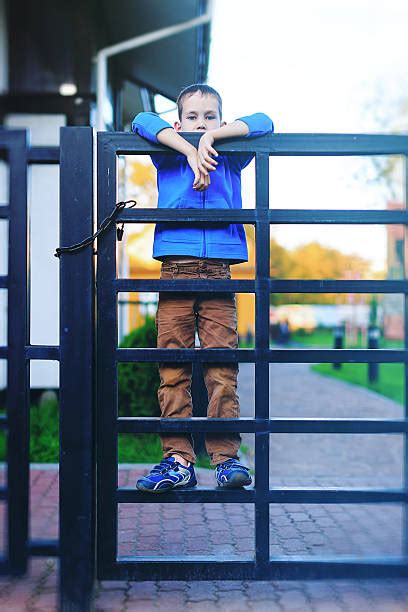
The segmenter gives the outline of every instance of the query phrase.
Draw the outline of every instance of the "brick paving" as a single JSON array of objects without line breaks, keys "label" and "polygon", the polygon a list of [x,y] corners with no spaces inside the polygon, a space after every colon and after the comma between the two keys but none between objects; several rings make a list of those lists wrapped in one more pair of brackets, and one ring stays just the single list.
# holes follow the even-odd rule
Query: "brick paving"
[{"label": "brick paving", "polygon": [[[134,611],[165,610],[226,611],[278,611],[355,612],[373,611],[386,612],[408,611],[408,580],[398,579],[363,580],[275,581],[135,582],[103,581],[98,584],[94,610]],[[254,552],[254,517],[252,504],[162,504],[119,504],[118,537],[119,553],[129,555],[223,555],[251,558]],[[401,504],[272,504],[270,508],[271,555],[359,555],[367,557],[402,554],[404,513]],[[403,444],[400,435],[348,435],[281,434],[271,436],[271,486],[339,486],[398,487],[402,485]],[[402,406],[368,391],[339,381],[325,379],[302,364],[274,364],[271,368],[271,415],[276,416],[375,417],[403,418]],[[33,558],[27,577],[15,579],[0,577],[0,609],[8,612],[57,610],[57,559]],[[58,537],[58,472],[56,466],[31,466],[31,536],[37,538]],[[253,367],[243,363],[240,367],[240,395],[243,415],[253,415]],[[149,466],[123,466],[119,471],[120,485],[133,487],[135,480]],[[213,471],[198,469],[199,485],[206,487],[214,486]],[[253,466],[253,436],[247,434],[243,439],[246,447],[245,460]],[[0,544],[5,540],[0,529]]]}]

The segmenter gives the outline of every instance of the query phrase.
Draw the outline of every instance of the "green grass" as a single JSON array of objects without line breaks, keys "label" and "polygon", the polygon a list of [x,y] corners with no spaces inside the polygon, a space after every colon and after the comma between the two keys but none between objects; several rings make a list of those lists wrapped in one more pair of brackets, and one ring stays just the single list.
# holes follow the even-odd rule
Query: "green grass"
[{"label": "green grass", "polygon": [[378,382],[372,383],[368,383],[368,365],[364,363],[346,363],[342,364],[341,369],[334,369],[332,364],[326,363],[311,366],[312,370],[321,374],[349,382],[372,390],[402,404],[404,403],[404,365],[398,363],[394,364],[384,363],[379,364],[379,378]]},{"label": "green grass", "polygon": [[303,345],[310,346],[321,346],[328,347],[333,345],[333,333],[330,329],[322,328],[316,328],[315,332],[310,333],[298,331],[291,333],[290,340]]},{"label": "green grass", "polygon": [[[338,379],[367,388],[402,404],[404,403],[404,368],[403,364],[398,364],[379,363],[379,381],[371,384],[368,380],[368,365],[364,363],[343,363],[340,369],[334,369],[332,363],[324,363],[311,366],[312,370],[321,374]],[[295,332],[291,337],[292,340],[305,346],[310,346],[333,347],[333,332],[329,329],[319,328],[310,334]],[[380,337],[379,348],[401,348],[403,345],[403,341],[397,340],[386,340]],[[363,345],[363,339],[359,333],[356,344],[345,343],[344,348],[367,348],[366,342]]]},{"label": "green grass", "polygon": [[[297,343],[307,346],[318,346],[330,348],[334,347],[334,340],[333,331],[326,328],[317,328],[311,333],[303,332],[299,330],[291,334],[291,340]],[[379,344],[379,348],[399,348],[403,347],[403,340],[386,340],[380,337]],[[367,339],[363,344],[363,337],[359,332],[356,344],[349,343],[345,341],[344,348],[367,348]]]}]

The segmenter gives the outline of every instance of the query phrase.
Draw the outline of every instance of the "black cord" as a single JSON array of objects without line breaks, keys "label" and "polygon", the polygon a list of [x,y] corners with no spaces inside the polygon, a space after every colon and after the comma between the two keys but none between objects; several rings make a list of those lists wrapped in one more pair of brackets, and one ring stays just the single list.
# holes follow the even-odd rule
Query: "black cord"
[{"label": "black cord", "polygon": [[[127,208],[132,208],[137,205],[136,200],[129,200],[116,203],[115,207],[110,215],[103,221],[95,234],[85,239],[81,242],[67,247],[58,247],[54,255],[55,257],[59,258],[63,253],[74,252],[81,250],[92,243],[101,233],[105,231],[114,220],[114,218],[122,209],[126,208],[126,204],[133,203]],[[117,236],[118,240],[122,240],[124,229],[124,223],[122,223],[122,227],[117,229]],[[94,250],[93,254],[96,255],[97,251]]]}]

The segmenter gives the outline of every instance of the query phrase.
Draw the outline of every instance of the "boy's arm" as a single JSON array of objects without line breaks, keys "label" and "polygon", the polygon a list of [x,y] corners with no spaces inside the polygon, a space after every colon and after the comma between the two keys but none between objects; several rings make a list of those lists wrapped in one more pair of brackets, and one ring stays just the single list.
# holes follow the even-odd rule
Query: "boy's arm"
[{"label": "boy's arm", "polygon": [[198,152],[199,168],[201,172],[208,172],[216,169],[217,162],[211,156],[218,156],[217,152],[213,147],[214,141],[220,139],[238,137],[251,137],[266,134],[274,131],[273,121],[263,113],[255,113],[255,114],[238,119],[231,123],[207,132],[202,136],[199,143]]},{"label": "boy's arm", "polygon": [[196,148],[177,133],[174,129],[170,127],[159,132],[156,139],[161,143],[185,155],[188,163],[194,174],[193,190],[202,191],[208,187],[210,183],[210,178],[208,173],[202,173],[199,168],[198,163],[198,153]]},{"label": "boy's arm", "polygon": [[170,125],[156,114],[151,112],[142,112],[135,117],[132,123],[132,131],[153,142],[159,143],[169,147],[185,155],[189,165],[193,171],[194,175],[193,189],[200,191],[207,188],[210,182],[208,174],[201,173],[198,167],[197,156],[197,149],[177,133]]}]

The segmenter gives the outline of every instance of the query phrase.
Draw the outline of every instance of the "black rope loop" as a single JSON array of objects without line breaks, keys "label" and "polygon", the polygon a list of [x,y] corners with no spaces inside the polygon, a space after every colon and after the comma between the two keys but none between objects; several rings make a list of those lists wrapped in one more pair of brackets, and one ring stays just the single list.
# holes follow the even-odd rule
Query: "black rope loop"
[{"label": "black rope loop", "polygon": [[[128,200],[116,203],[115,207],[109,216],[104,219],[99,228],[93,235],[76,244],[66,247],[57,247],[54,256],[58,258],[64,253],[72,252],[76,252],[93,243],[94,240],[109,227],[114,220],[115,216],[123,209],[127,207],[127,204],[132,204],[127,208],[132,208],[137,205],[137,200]],[[122,240],[124,229],[124,222],[121,227],[117,229],[117,234],[118,240]],[[97,255],[97,251],[95,249],[92,254]]]}]

